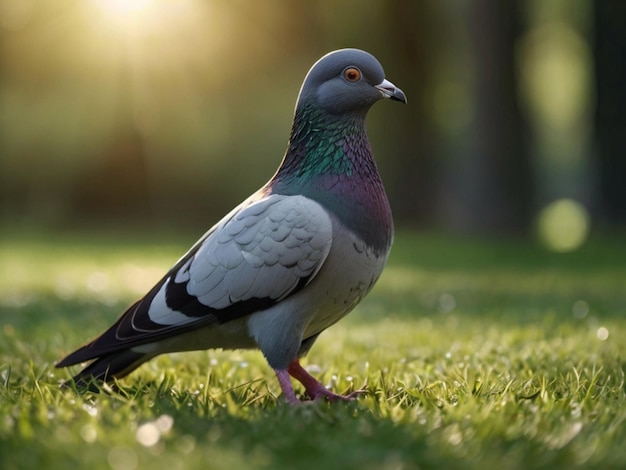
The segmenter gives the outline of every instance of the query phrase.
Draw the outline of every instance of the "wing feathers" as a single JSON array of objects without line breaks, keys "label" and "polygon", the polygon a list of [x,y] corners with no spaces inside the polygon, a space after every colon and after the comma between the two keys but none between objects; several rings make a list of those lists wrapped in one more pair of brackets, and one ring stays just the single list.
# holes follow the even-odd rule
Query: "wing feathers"
[{"label": "wing feathers", "polygon": [[153,342],[204,325],[224,323],[268,308],[303,288],[313,279],[328,255],[332,240],[332,224],[329,216],[319,204],[302,196],[269,195],[255,202],[246,202],[227,216],[204,236],[145,297],[129,308],[110,329],[97,339],[63,359],[58,365],[65,366],[138,345]]},{"label": "wing feathers", "polygon": [[197,252],[189,268],[190,279],[187,285],[187,292],[209,307],[223,309],[225,300],[224,291],[232,301],[242,301],[254,297],[258,298],[269,297],[275,300],[283,297],[297,286],[299,279],[310,275],[326,259],[332,239],[332,225],[329,217],[320,205],[301,196],[289,196],[271,195],[245,208],[224,224],[215,236],[209,236]]}]

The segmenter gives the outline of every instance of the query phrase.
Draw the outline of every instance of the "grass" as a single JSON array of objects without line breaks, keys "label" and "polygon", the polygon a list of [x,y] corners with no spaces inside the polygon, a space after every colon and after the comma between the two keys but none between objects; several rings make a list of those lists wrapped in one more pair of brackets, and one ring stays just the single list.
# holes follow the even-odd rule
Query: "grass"
[{"label": "grass", "polygon": [[309,369],[337,392],[364,387],[369,394],[352,403],[313,403],[293,409],[281,403],[275,377],[258,352],[216,351],[168,355],[155,359],[124,380],[119,393],[81,394],[57,386],[70,372],[53,368],[56,360],[109,325],[131,301],[149,288],[193,240],[154,235],[146,239],[100,235],[96,237],[4,234],[0,239],[0,468],[7,469],[46,468],[79,468],[129,470],[136,468],[360,469],[475,468],[622,468],[626,459],[626,392],[624,375],[626,363],[626,253],[622,239],[594,240],[574,254],[554,255],[528,243],[513,241],[460,240],[405,234],[399,235],[388,268],[371,294],[353,313],[322,336],[305,361]]}]

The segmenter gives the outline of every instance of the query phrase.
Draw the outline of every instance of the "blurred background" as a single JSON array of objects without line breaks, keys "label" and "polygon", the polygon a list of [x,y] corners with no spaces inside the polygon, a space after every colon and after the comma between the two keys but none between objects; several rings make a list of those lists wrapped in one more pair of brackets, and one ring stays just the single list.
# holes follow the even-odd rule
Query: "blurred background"
[{"label": "blurred background", "polygon": [[381,102],[368,117],[368,130],[399,228],[459,233],[537,237],[556,252],[577,249],[592,232],[620,230],[626,222],[626,2],[581,0],[371,0],[266,1],[222,0],[0,0],[0,221],[5,228],[31,230],[111,227],[152,230],[168,226],[201,233],[232,207],[271,177],[283,156],[300,83],[315,60],[332,49],[357,46],[374,54],[385,67],[387,78],[407,92],[409,106]]}]

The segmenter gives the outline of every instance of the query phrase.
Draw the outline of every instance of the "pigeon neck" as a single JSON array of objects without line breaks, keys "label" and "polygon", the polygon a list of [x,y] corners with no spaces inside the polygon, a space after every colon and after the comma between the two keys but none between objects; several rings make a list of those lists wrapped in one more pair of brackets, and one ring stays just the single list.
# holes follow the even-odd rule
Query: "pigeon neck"
[{"label": "pigeon neck", "polygon": [[310,105],[302,105],[297,108],[291,133],[288,148],[281,168],[292,175],[307,176],[338,174],[351,176],[364,163],[360,160],[372,158],[370,146],[365,130],[365,113],[337,116],[323,112],[320,108]]},{"label": "pigeon neck", "polygon": [[283,161],[278,171],[266,187],[268,191],[280,194],[301,194],[318,202],[335,215],[346,226],[359,235],[377,253],[386,253],[391,243],[392,227],[390,207],[371,150],[364,126],[365,113],[350,115],[332,116],[312,107],[303,106],[297,108],[288,148]]}]

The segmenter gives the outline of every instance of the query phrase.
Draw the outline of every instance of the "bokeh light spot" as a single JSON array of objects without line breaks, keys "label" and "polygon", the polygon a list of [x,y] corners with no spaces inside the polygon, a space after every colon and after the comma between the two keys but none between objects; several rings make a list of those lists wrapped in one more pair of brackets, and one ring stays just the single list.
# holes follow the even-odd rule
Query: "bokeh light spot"
[{"label": "bokeh light spot", "polygon": [[88,424],[81,428],[79,432],[82,439],[87,443],[92,443],[96,441],[98,436],[97,430],[94,425]]},{"label": "bokeh light spot", "polygon": [[113,447],[109,452],[107,457],[110,467],[114,470],[133,470],[137,468],[138,464],[138,458],[134,450],[128,447]]},{"label": "bokeh light spot", "polygon": [[150,422],[139,426],[136,432],[136,438],[139,443],[144,446],[149,447],[154,445],[159,442],[160,437],[160,433],[158,428],[155,423]]},{"label": "bokeh light spot", "polygon": [[168,415],[160,415],[155,421],[146,423],[138,427],[136,433],[136,440],[142,445],[146,447],[152,447],[158,443],[162,435],[168,433],[172,428],[174,421],[172,417]]},{"label": "bokeh light spot", "polygon": [[568,252],[578,249],[586,241],[589,230],[589,216],[587,211],[582,205],[571,199],[559,199],[546,206],[540,213],[538,219],[538,230],[539,236],[542,242],[546,247],[555,252]]},{"label": "bokeh light spot", "polygon": [[588,314],[590,309],[589,305],[586,301],[582,300],[577,300],[572,307],[572,312],[575,318],[580,319],[585,318]]},{"label": "bokeh light spot", "polygon": [[608,339],[609,335],[609,330],[605,327],[599,327],[596,334],[597,334],[597,338],[602,341],[604,341]]}]

